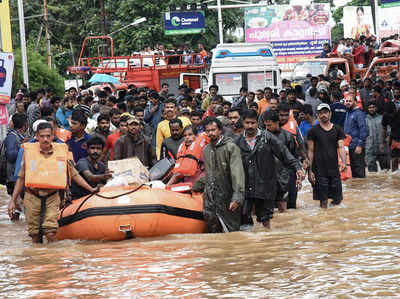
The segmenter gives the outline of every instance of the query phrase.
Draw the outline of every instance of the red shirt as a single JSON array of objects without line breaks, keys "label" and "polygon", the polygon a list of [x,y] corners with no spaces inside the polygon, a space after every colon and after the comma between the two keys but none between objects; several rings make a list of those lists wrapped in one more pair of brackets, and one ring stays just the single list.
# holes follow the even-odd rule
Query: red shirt
[{"label": "red shirt", "polygon": [[109,149],[110,151],[110,160],[113,160],[114,150],[114,146],[116,142],[120,137],[120,132],[118,131],[108,136],[106,140],[105,149],[106,153]]},{"label": "red shirt", "polygon": [[203,121],[206,117],[211,116],[215,117],[215,115],[209,108],[203,115],[202,119]]},{"label": "red shirt", "polygon": [[356,64],[360,64],[364,65],[364,48],[363,46],[359,46],[353,50],[354,59],[354,63]]}]

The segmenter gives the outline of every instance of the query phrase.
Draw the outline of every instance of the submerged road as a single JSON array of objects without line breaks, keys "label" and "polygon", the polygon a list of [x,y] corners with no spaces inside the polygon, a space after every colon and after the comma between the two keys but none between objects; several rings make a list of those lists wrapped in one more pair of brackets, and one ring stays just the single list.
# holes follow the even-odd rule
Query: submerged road
[{"label": "submerged road", "polygon": [[284,214],[275,214],[270,231],[266,233],[260,225],[256,226],[253,232],[238,232],[227,234],[175,235],[150,239],[139,239],[115,242],[62,241],[49,245],[33,246],[26,232],[24,219],[15,225],[9,221],[7,213],[8,198],[4,189],[0,190],[0,298],[219,298],[400,298],[400,175],[376,174],[364,179],[352,180],[345,183],[343,205],[323,211],[311,198],[310,187],[306,186],[299,196],[298,209]]}]

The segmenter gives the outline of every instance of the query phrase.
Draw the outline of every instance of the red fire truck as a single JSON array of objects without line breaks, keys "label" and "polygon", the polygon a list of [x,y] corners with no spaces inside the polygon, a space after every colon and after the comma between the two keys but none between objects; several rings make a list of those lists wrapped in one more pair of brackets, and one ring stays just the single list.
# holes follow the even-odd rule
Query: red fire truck
[{"label": "red fire truck", "polygon": [[[161,55],[157,54],[151,55],[133,54],[128,56],[114,56],[114,42],[111,36],[93,36],[86,37],[83,43],[77,65],[68,68],[69,73],[78,75],[85,79],[89,79],[93,74],[98,73],[108,74],[114,76],[120,81],[122,86],[127,86],[132,83],[138,87],[147,87],[159,91],[163,83],[168,83],[170,92],[176,94],[179,84],[181,74],[198,74],[206,73],[207,69],[207,63],[202,61],[199,54],[191,54]],[[190,81],[188,85],[195,89],[201,87],[199,77],[188,77],[186,81]]]}]

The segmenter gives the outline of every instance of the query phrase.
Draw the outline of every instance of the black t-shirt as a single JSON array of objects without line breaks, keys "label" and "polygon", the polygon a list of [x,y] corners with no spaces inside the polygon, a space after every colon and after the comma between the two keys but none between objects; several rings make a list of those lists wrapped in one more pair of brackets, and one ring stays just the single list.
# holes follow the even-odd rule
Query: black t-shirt
[{"label": "black t-shirt", "polygon": [[339,140],[345,140],[345,135],[343,130],[341,127],[334,124],[331,130],[326,131],[318,124],[308,130],[307,136],[307,140],[314,140],[314,154],[313,165],[312,169],[314,173],[325,177],[330,176],[334,176],[339,174],[338,162],[337,145]]},{"label": "black t-shirt", "polygon": [[389,126],[390,126],[391,133],[390,134],[392,139],[398,141],[400,141],[400,111],[397,112],[393,114],[384,114],[382,120],[382,126],[386,128]]},{"label": "black t-shirt", "polygon": [[[75,167],[77,171],[81,174],[83,178],[87,181],[82,174],[83,171],[88,170],[94,175],[104,174],[105,172],[105,165],[100,161],[97,162],[98,166],[97,170],[90,162],[87,156],[86,158],[82,158],[76,163]],[[86,195],[90,194],[90,192],[76,184],[73,180],[72,182],[71,189],[71,196],[73,200],[76,199],[80,198]],[[97,185],[96,183],[92,183],[86,182],[93,187],[96,187]],[[101,182],[105,184],[107,182]]]}]

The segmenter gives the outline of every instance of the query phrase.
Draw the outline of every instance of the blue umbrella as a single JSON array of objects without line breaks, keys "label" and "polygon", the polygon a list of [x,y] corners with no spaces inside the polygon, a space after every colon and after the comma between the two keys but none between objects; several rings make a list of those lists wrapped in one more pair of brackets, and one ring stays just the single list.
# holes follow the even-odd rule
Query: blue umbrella
[{"label": "blue umbrella", "polygon": [[105,83],[120,84],[119,80],[116,78],[110,75],[104,74],[95,74],[90,78],[89,82],[92,83]]}]

